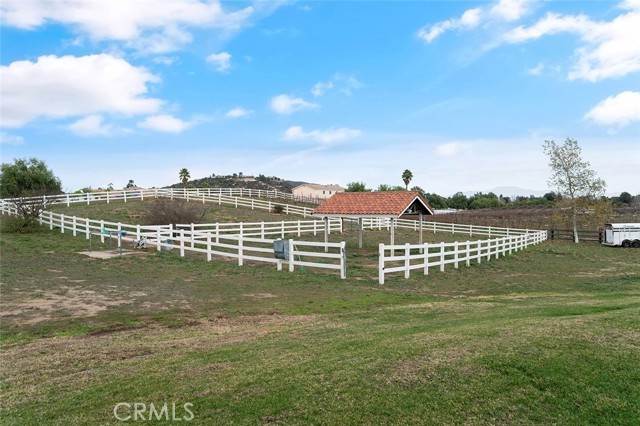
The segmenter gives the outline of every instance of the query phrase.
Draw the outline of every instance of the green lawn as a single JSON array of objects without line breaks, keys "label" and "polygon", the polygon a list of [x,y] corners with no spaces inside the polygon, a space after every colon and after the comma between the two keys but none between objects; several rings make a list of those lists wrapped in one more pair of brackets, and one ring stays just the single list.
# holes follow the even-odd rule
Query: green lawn
[{"label": "green lawn", "polygon": [[[640,408],[640,251],[551,241],[504,258],[431,275],[412,274],[410,280],[391,274],[384,286],[377,285],[377,271],[368,267],[378,236],[365,233],[366,250],[349,249],[347,281],[336,275],[309,271],[279,272],[270,266],[254,265],[240,267],[228,262],[205,262],[203,257],[151,252],[143,256],[96,260],[75,253],[86,248],[86,240],[53,230],[30,235],[0,234],[2,269],[1,424],[58,425],[119,424],[112,412],[117,402],[193,404],[194,424],[294,424],[412,424],[421,425],[638,424]],[[353,244],[354,234],[341,236]],[[453,238],[439,233],[428,238]]]}]

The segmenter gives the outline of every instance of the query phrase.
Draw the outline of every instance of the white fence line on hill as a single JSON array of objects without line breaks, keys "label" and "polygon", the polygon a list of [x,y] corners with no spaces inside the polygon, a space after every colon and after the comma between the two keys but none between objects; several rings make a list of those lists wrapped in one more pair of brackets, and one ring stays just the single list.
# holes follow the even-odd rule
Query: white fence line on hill
[{"label": "white fence line on hill", "polygon": [[117,237],[117,247],[120,247],[120,240],[131,242],[146,237],[148,245],[155,246],[158,251],[165,249],[177,249],[182,257],[187,252],[204,253],[209,261],[215,256],[237,259],[239,267],[243,265],[246,260],[267,263],[276,264],[278,270],[282,270],[283,263],[288,265],[288,270],[293,272],[296,266],[335,270],[339,270],[341,278],[346,278],[346,242],[329,243],[289,240],[289,259],[283,260],[274,258],[273,239],[255,238],[238,235],[213,234],[205,231],[182,229],[174,229],[172,225],[148,226],[126,224],[65,215],[44,210],[39,219],[41,225],[48,225],[50,229],[59,228],[61,232],[70,231],[74,236],[83,235],[88,240],[94,236],[99,236],[102,243],[113,236]]},{"label": "white fence line on hill", "polygon": [[[496,260],[501,254],[505,255],[525,248],[530,245],[537,244],[547,239],[547,231],[533,231],[527,233],[505,236],[493,239],[446,243],[435,243],[392,245],[379,244],[379,283],[384,284],[386,274],[397,272],[404,272],[405,279],[410,277],[410,270],[422,269],[424,274],[428,275],[430,267],[439,267],[440,271],[444,271],[447,264],[453,264],[456,270],[461,262],[469,266],[471,261],[476,259],[479,264],[485,258],[488,262],[493,256]],[[395,251],[401,251],[402,255],[395,255]]]},{"label": "white fence line on hill", "polygon": [[[265,200],[259,198],[282,198],[287,194],[271,191],[253,190],[237,188],[197,188],[193,189],[177,188],[162,189],[158,188],[144,189],[113,191],[96,192],[73,194],[64,194],[49,196],[23,198],[22,201],[31,199],[44,200],[46,204],[65,204],[84,203],[88,205],[92,202],[105,202],[120,201],[141,200],[160,197],[185,199],[189,201],[199,201],[230,205],[273,211],[278,205],[284,214],[298,214],[306,217],[311,214],[313,208]],[[3,199],[1,204],[10,204],[21,199]]]}]

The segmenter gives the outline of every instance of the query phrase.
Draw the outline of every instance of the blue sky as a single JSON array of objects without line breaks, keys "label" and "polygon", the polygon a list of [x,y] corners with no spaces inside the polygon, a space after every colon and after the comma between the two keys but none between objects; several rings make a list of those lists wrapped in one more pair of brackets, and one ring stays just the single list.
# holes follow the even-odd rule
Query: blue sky
[{"label": "blue sky", "polygon": [[414,174],[413,184],[443,195],[508,186],[546,190],[549,171],[541,146],[545,139],[578,138],[585,157],[608,184],[609,194],[640,193],[640,47],[640,0],[612,1],[539,1],[535,0],[455,1],[320,1],[222,2],[206,0],[146,1],[68,0],[4,0],[2,4],[0,113],[2,162],[34,156],[46,161],[70,191],[86,186],[124,186],[129,179],[146,188],[177,182],[179,168],[189,168],[192,178],[235,173],[275,175],[294,180],[344,184],[359,180],[374,188],[381,183],[401,184],[401,172],[408,167]]}]

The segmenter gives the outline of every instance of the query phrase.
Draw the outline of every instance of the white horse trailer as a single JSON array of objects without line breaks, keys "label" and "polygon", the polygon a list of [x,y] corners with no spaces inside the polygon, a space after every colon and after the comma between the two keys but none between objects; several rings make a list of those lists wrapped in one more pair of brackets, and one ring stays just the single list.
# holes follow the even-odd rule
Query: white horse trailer
[{"label": "white horse trailer", "polygon": [[604,239],[603,244],[613,246],[621,246],[627,248],[629,247],[640,248],[640,223],[614,223],[612,224],[605,224],[604,231]]}]

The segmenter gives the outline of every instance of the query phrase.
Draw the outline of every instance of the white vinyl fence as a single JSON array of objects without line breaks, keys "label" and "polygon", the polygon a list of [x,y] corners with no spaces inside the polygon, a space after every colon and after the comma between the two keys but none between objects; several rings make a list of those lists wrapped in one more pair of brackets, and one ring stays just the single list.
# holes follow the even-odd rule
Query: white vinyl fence
[{"label": "white vinyl fence", "polygon": [[[53,196],[33,197],[45,200],[45,205],[58,204],[65,204],[84,203],[88,205],[93,202],[105,202],[141,200],[156,198],[184,199],[188,201],[198,201],[229,205],[236,207],[245,207],[270,211],[280,210],[283,214],[294,214],[306,217],[312,213],[313,209],[308,207],[294,205],[268,200],[270,198],[286,198],[287,194],[275,191],[252,190],[237,188],[197,188],[193,189],[175,188],[163,189],[155,188],[153,189],[143,189],[97,192],[74,194],[62,194]],[[10,208],[17,199],[2,199],[0,203],[0,208],[4,211]]]},{"label": "white vinyl fence", "polygon": [[289,259],[275,259],[273,247],[274,239],[253,238],[242,235],[216,234],[205,231],[185,229],[174,229],[172,225],[152,226],[132,225],[85,218],[44,211],[39,218],[41,224],[48,225],[50,229],[60,229],[61,233],[70,232],[75,236],[84,236],[88,240],[97,235],[103,243],[106,238],[116,237],[118,248],[121,241],[132,242],[145,236],[148,245],[155,246],[158,251],[175,249],[182,257],[187,252],[201,253],[206,255],[207,261],[211,261],[213,256],[235,259],[241,267],[246,261],[251,261],[276,264],[278,270],[282,270],[283,263],[288,265],[288,270],[293,272],[296,266],[339,271],[341,278],[346,278],[346,242],[331,243],[288,240],[289,248]]},{"label": "white vinyl fence", "polygon": [[[446,243],[435,243],[392,245],[379,244],[379,283],[384,284],[386,274],[397,272],[404,272],[404,277],[409,278],[411,270],[420,269],[427,276],[430,268],[438,267],[440,271],[444,271],[447,264],[453,265],[457,269],[462,262],[468,267],[473,259],[480,263],[484,260],[488,261],[523,249],[530,245],[537,244],[547,239],[547,231],[532,231],[524,233],[483,240]],[[503,233],[516,233],[513,229],[502,228]],[[491,232],[497,232],[497,228],[493,227]]]},{"label": "white vinyl fence", "polygon": [[[248,237],[255,237],[264,238],[268,236],[278,236],[283,239],[288,235],[293,234],[299,237],[303,234],[323,234],[325,225],[322,220],[298,220],[296,221],[257,222],[221,223],[195,224],[180,224],[176,225],[176,229],[186,229],[192,231],[208,232],[217,235],[236,235]],[[342,221],[339,219],[331,219],[329,222],[328,233],[335,232],[342,232]]]}]

